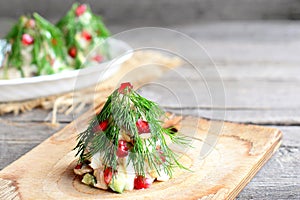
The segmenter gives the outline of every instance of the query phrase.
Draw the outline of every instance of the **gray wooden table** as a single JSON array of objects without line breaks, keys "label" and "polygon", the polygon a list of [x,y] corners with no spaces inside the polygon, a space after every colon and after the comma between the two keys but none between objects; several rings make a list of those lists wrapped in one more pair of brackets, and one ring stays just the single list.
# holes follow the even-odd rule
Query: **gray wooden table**
[{"label": "gray wooden table", "polygon": [[[271,159],[239,195],[238,199],[300,199],[300,66],[300,59],[299,55],[300,49],[300,23],[280,21],[256,22],[218,22],[191,24],[182,26],[170,27],[187,34],[203,45],[216,64],[223,82],[226,96],[226,115],[224,119],[230,121],[255,124],[279,128],[284,134],[282,145]],[[50,127],[51,112],[37,109],[17,116],[11,114],[0,117],[0,170],[36,146],[52,134],[66,125],[72,120],[72,116],[58,115],[60,127]],[[181,111],[185,114],[207,117],[211,117],[212,112],[216,113],[215,118],[219,117],[218,113],[223,113],[224,109],[221,105],[211,104],[210,99],[205,98],[205,89],[202,84],[204,80],[195,74],[192,69],[184,65],[176,71],[169,72],[158,81],[180,97],[181,103],[170,100],[168,92],[163,92],[157,97],[155,89],[143,91],[143,95],[156,98],[167,109],[171,111]],[[186,48],[186,53],[204,70],[213,66],[191,49]],[[199,101],[192,101],[185,89],[186,79],[178,79],[178,73],[186,77],[191,84]],[[219,81],[217,76],[213,75],[204,79],[211,85]],[[114,33],[128,29],[121,26],[116,26],[110,28]],[[173,37],[163,41],[164,43],[175,42]],[[153,35],[154,39],[161,43],[159,35]],[[132,38],[137,41],[143,39],[142,35]]]}]

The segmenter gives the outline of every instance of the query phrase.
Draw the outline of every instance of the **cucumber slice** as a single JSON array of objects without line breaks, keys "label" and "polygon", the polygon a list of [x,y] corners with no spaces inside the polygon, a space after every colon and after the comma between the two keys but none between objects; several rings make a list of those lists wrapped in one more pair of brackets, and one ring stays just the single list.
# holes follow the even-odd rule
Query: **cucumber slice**
[{"label": "cucumber slice", "polygon": [[83,183],[87,185],[94,186],[96,183],[95,177],[92,175],[88,173],[84,175],[82,180],[82,184]]},{"label": "cucumber slice", "polygon": [[126,176],[122,173],[120,173],[115,176],[114,177],[110,183],[109,186],[112,190],[119,193],[123,193],[124,190],[126,185]]}]

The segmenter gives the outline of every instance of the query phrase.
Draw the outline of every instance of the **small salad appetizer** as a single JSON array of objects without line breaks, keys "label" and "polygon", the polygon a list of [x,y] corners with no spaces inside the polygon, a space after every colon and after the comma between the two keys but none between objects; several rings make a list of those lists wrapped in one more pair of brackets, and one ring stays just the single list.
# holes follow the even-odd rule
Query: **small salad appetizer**
[{"label": "small salad appetizer", "polygon": [[120,87],[113,92],[108,98],[100,113],[95,116],[91,121],[87,129],[78,135],[78,145],[73,149],[77,150],[76,156],[80,156],[78,163],[74,169],[74,173],[80,176],[84,184],[105,190],[110,189],[121,194],[125,190],[142,189],[149,188],[154,181],[166,181],[172,177],[172,173],[175,167],[186,168],[178,162],[178,156],[169,148],[168,143],[174,143],[186,145],[188,140],[174,131],[174,128],[162,128],[162,120],[165,115],[156,103],[148,100],[138,94],[130,83],[122,83]]},{"label": "small salad appetizer", "polygon": [[[1,51],[5,54],[4,62],[0,63],[3,67],[0,68],[0,79],[6,79],[47,75],[58,73],[62,71],[71,70],[82,68],[94,63],[99,63],[104,61],[109,58],[108,51],[108,45],[104,40],[109,36],[109,32],[103,23],[101,18],[92,13],[90,7],[85,4],[79,4],[75,3],[65,16],[55,26],[35,12],[32,16],[21,16],[19,20],[13,27],[5,38],[8,44]],[[86,60],[87,55],[88,59]]]},{"label": "small salad appetizer", "polygon": [[[100,16],[93,14],[89,6],[85,4],[79,4],[75,3],[72,7],[67,13],[57,24],[57,25],[63,33],[65,38],[66,44],[68,51],[69,59],[74,66],[78,69],[82,67],[81,65],[85,62],[85,59],[89,52],[98,44],[102,42],[106,38],[110,35],[109,31],[105,26]],[[104,58],[103,54],[106,52],[99,52],[95,51],[91,57],[91,62],[102,62]],[[105,51],[105,48],[102,48],[102,51]]]},{"label": "small salad appetizer", "polygon": [[8,52],[7,58],[5,61],[3,69],[4,70],[3,75],[5,79],[9,79],[9,70],[13,68],[18,71],[21,77],[39,76],[40,75],[53,74],[67,69],[64,59],[66,56],[66,52],[63,37],[59,29],[46,20],[38,14],[34,12],[33,16],[21,16],[18,22],[13,27],[6,37],[7,42],[11,44],[10,52]]}]

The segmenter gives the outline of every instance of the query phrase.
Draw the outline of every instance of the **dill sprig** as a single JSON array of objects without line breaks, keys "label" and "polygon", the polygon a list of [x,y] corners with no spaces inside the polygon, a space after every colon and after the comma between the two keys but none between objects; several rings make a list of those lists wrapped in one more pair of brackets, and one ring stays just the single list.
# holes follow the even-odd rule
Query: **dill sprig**
[{"label": "dill sprig", "polygon": [[[132,162],[136,174],[144,176],[147,171],[146,168],[148,167],[158,173],[162,170],[171,177],[174,167],[186,168],[182,164],[178,162],[178,155],[170,149],[167,143],[166,137],[170,138],[172,142],[182,145],[187,145],[189,140],[179,134],[174,132],[171,128],[163,128],[161,119],[164,115],[164,113],[157,103],[151,101],[141,96],[135,91],[127,87],[126,92],[122,93],[117,89],[109,96],[101,112],[94,117],[85,131],[79,134],[77,146],[74,148],[77,152],[76,156],[80,155],[80,162],[83,162],[98,152],[103,156],[103,165],[110,167],[116,171],[118,164],[118,158],[116,155],[120,133],[123,129],[127,133],[131,140],[131,148],[130,148],[127,163]],[[135,123],[140,119],[144,119],[149,124],[151,135],[149,138],[142,138]],[[94,132],[94,127],[107,119],[108,123],[107,128],[103,131]],[[159,145],[159,152],[157,148]]]},{"label": "dill sprig", "polygon": [[[31,56],[30,65],[35,65],[37,69],[34,75],[51,74],[58,72],[52,66],[53,60],[57,59],[63,61],[66,56],[66,51],[64,47],[64,42],[62,34],[60,30],[38,14],[36,12],[31,16],[21,16],[19,20],[13,27],[10,32],[6,35],[5,39],[11,44],[11,50],[8,54],[8,58],[5,64],[7,71],[11,67],[15,67],[20,73],[23,78],[25,75],[23,68],[24,62],[24,58],[22,54],[22,49],[27,48]],[[33,38],[34,42],[26,47],[22,42],[22,38],[24,34],[29,34]],[[9,78],[8,76],[3,78]],[[62,67],[64,66],[62,63]]]},{"label": "dill sprig", "polygon": [[[110,59],[109,50],[109,45],[105,39],[109,37],[110,33],[103,22],[101,17],[93,14],[89,6],[85,4],[74,3],[73,5],[66,15],[60,19],[56,26],[52,24],[35,12],[31,15],[21,16],[16,24],[11,29],[5,38],[11,46],[10,50],[4,63],[4,78],[9,80],[8,73],[9,69],[16,68],[20,73],[21,77],[30,76],[48,75],[67,70],[78,69],[89,65],[83,65],[88,54],[98,45],[97,49],[92,53],[97,52],[97,56],[86,59],[95,62],[100,62],[104,59]],[[85,6],[86,9],[81,16],[77,16],[76,13],[79,6]],[[31,66],[30,70],[31,74],[27,74],[23,67],[26,65]],[[24,43],[24,34],[32,40],[29,44]],[[80,39],[87,37],[85,43]],[[84,33],[89,35],[82,36]],[[69,53],[71,49],[73,53]]]},{"label": "dill sprig", "polygon": [[[86,5],[87,4],[82,4],[74,3],[71,8],[64,17],[59,20],[56,25],[63,33],[65,38],[67,49],[75,48],[77,53],[74,58],[74,65],[76,69],[81,68],[85,58],[88,54],[96,45],[105,41],[104,39],[111,35],[110,33],[104,24],[102,18],[92,13],[90,6]],[[91,36],[91,39],[87,47],[82,46],[82,44],[78,41],[77,36],[84,31],[88,31]],[[76,16],[76,9],[83,5],[86,7],[85,13],[80,16]],[[107,52],[107,47],[101,50]],[[105,47],[105,44],[102,46]]]}]

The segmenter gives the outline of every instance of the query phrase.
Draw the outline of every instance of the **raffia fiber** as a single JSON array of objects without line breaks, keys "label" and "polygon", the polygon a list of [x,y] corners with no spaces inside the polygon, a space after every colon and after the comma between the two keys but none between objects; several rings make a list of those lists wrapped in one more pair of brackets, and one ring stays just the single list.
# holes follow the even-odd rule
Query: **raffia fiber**
[{"label": "raffia fiber", "polygon": [[[0,116],[9,113],[13,113],[16,115],[26,112],[30,111],[36,108],[41,108],[47,110],[52,110],[53,113],[52,118],[52,123],[55,124],[57,120],[56,119],[57,113],[64,113],[66,116],[72,112],[79,112],[87,105],[93,103],[99,104],[105,101],[110,92],[116,87],[115,83],[119,77],[112,77],[101,86],[96,88],[96,90],[94,86],[89,88],[83,89],[79,91],[74,94],[73,92],[57,95],[35,99],[25,101],[15,102],[0,103]],[[128,70],[130,70],[134,67],[144,65],[148,63],[156,63],[173,68],[178,66],[181,64],[181,60],[176,57],[168,57],[156,52],[138,52],[134,53],[132,57],[127,61],[123,64],[121,68],[124,73]],[[97,102],[92,102],[91,99],[92,99]]]}]

